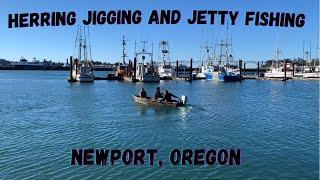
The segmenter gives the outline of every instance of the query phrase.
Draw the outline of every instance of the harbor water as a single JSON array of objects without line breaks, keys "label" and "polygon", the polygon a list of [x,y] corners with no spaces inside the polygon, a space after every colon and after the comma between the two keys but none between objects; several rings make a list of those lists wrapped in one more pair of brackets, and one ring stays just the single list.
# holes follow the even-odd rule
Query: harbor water
[{"label": "harbor water", "polygon": [[[92,83],[67,83],[68,71],[0,71],[0,177],[7,179],[17,178],[43,179],[52,178],[62,179],[73,178],[105,178],[128,179],[173,178],[177,179],[192,178],[251,178],[272,177],[276,179],[317,179],[319,171],[319,81],[295,80],[288,81],[248,80],[232,83],[226,83],[211,81],[195,81],[191,83],[180,81],[159,82],[161,84],[148,84],[112,81],[96,81]],[[161,168],[156,165],[128,166],[122,165],[120,161],[113,166],[70,166],[71,150],[79,148],[132,149],[140,149],[154,148],[158,149],[157,159],[163,160],[165,165]],[[207,165],[203,166],[187,165],[174,166],[169,163],[170,150],[177,149],[241,149],[241,165],[233,166]],[[149,96],[153,96],[158,85],[179,96],[184,95],[188,96],[188,106],[177,108],[156,108],[139,105],[134,102],[132,95],[138,93],[141,87],[145,88]],[[97,72],[102,76],[104,72]]]}]

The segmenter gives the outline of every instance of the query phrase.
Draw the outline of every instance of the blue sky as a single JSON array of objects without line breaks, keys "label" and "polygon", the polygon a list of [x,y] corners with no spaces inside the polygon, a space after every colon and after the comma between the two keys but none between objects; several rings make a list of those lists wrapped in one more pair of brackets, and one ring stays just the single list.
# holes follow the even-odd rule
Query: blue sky
[{"label": "blue sky", "polygon": [[[61,0],[49,1],[42,1],[34,0],[24,1],[13,0],[1,2],[0,21],[0,58],[5,58],[11,60],[18,60],[22,56],[31,60],[32,56],[38,59],[46,58],[55,61],[63,61],[73,54],[77,26],[44,27],[28,28],[17,28],[9,29],[7,24],[8,18],[8,14],[13,13],[33,12],[74,11],[77,13],[77,21],[79,24],[86,15],[88,10],[135,10],[137,9],[142,11],[142,22],[138,25],[102,25],[90,26],[92,53],[93,59],[114,62],[121,58],[121,41],[122,35],[126,35],[129,59],[133,58],[135,41],[147,40],[154,43],[154,59],[158,58],[159,41],[164,40],[169,41],[172,60],[187,60],[191,58],[195,60],[199,60],[201,56],[201,46],[206,40],[213,41],[219,34],[220,29],[225,28],[217,25],[188,25],[185,20],[192,16],[192,10],[220,10],[239,11],[239,15],[236,26],[230,26],[229,29],[233,39],[233,55],[236,59],[251,60],[264,60],[273,58],[276,45],[277,34],[279,34],[279,45],[282,51],[281,57],[286,58],[299,57],[302,53],[303,40],[311,41],[312,45],[312,52],[315,57],[318,40],[319,26],[319,2],[316,0],[270,0],[266,1],[248,0],[160,0],[122,0],[116,0],[86,1],[82,0],[74,1],[65,1]],[[246,11],[257,11],[303,13],[306,15],[306,25],[302,28],[266,27],[244,26],[243,19]],[[148,25],[147,22],[152,9],[175,9],[180,10],[182,15],[180,23],[176,25]]]}]

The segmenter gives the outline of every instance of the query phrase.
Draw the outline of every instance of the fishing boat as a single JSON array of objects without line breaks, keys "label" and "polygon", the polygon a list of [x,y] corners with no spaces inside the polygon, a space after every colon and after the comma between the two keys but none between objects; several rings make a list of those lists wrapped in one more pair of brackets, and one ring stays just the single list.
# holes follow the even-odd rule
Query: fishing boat
[{"label": "fishing boat", "polygon": [[185,65],[181,63],[177,66],[179,67],[175,69],[176,74],[177,78],[190,78],[190,73],[192,73],[192,71],[190,67],[190,66]]},{"label": "fishing boat", "polygon": [[[160,76],[155,72],[153,64],[153,52],[151,52],[151,53],[146,50],[146,45],[147,41],[142,41],[143,45],[143,48],[141,52],[137,52],[135,53],[135,57],[137,60],[140,55],[142,58],[142,62],[137,64],[135,71],[136,71],[136,80],[142,82],[160,82]],[[146,56],[149,56],[151,60],[151,62],[149,63],[145,63],[146,61]]]},{"label": "fishing boat", "polygon": [[173,75],[175,74],[172,65],[170,63],[169,45],[168,41],[161,41],[159,44],[159,52],[161,52],[161,59],[162,63],[158,66],[158,73],[160,77],[161,80],[172,80]]},{"label": "fishing boat", "polygon": [[218,80],[221,81],[226,82],[230,82],[241,81],[241,79],[239,71],[235,69],[226,67],[221,67],[218,75]]},{"label": "fishing boat", "polygon": [[168,107],[180,107],[185,105],[187,101],[187,97],[183,95],[179,99],[179,101],[166,102],[162,101],[155,100],[154,98],[141,98],[140,96],[134,95],[133,94],[134,101],[140,104],[151,106]]},{"label": "fishing boat", "polygon": [[[281,62],[279,58],[281,53],[278,42],[279,40],[279,34],[278,34],[276,46],[275,56],[275,60],[273,61],[272,62],[270,69],[266,72],[264,76],[268,78],[285,78],[286,75],[286,78],[292,78],[293,76],[293,72],[286,72],[284,71],[290,68],[290,65],[288,64],[281,64]],[[286,65],[286,69],[285,67]]]},{"label": "fishing boat", "polygon": [[241,77],[239,69],[234,65],[233,57],[231,53],[231,48],[232,44],[228,42],[228,39],[225,41],[222,40],[220,44],[216,44],[219,46],[220,46],[220,53],[218,61],[218,75],[217,77],[218,81],[227,82],[232,82],[241,81]]},{"label": "fishing boat", "polygon": [[208,46],[208,42],[205,42],[207,43],[203,46],[200,47],[205,50],[206,54],[204,60],[203,59],[202,64],[199,68],[199,71],[196,76],[198,80],[199,79],[213,80],[215,75],[217,78],[217,73],[215,72],[214,63],[214,57],[213,59],[210,53],[210,48],[213,48],[210,46]]},{"label": "fishing boat", "polygon": [[[75,45],[75,51],[77,46],[78,48],[78,58],[75,58],[75,63],[70,67],[72,70],[72,74],[74,74],[70,80],[70,81],[87,82],[94,82],[95,77],[94,72],[94,67],[93,69],[91,50],[90,37],[89,28],[86,30],[85,26],[84,29],[84,33],[83,31],[84,38],[82,35],[82,31],[80,25],[78,28]],[[86,37],[88,33],[89,42],[87,45],[87,41]],[[88,54],[88,50],[89,48],[89,52]],[[88,56],[89,53],[89,58]]]},{"label": "fishing boat", "polygon": [[85,61],[83,62],[82,63],[82,64],[80,68],[80,72],[77,76],[77,79],[76,80],[80,82],[93,82],[95,77],[93,71],[93,66],[91,62],[89,61]]}]

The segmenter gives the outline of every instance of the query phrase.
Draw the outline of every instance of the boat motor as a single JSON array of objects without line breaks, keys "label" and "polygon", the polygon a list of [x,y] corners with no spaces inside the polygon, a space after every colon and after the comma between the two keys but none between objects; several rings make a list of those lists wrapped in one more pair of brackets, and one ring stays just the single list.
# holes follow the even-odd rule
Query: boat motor
[{"label": "boat motor", "polygon": [[184,103],[185,105],[187,101],[187,97],[183,95],[182,95],[180,99],[180,103],[184,105]]}]

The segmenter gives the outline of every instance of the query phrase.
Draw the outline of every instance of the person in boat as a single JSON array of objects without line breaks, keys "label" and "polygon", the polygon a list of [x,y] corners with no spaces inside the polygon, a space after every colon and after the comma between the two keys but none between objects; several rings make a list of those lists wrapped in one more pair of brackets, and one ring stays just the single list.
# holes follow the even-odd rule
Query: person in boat
[{"label": "person in boat", "polygon": [[147,98],[147,94],[145,90],[144,89],[143,87],[140,92],[140,97],[143,98]]},{"label": "person in boat", "polygon": [[154,99],[157,99],[155,100],[160,99],[162,98],[162,93],[160,91],[160,87],[157,87]]},{"label": "person in boat", "polygon": [[176,100],[172,100],[172,97],[178,98],[178,97],[169,92],[167,91],[169,90],[165,90],[164,94],[163,95],[162,101],[169,102],[173,102]]}]

